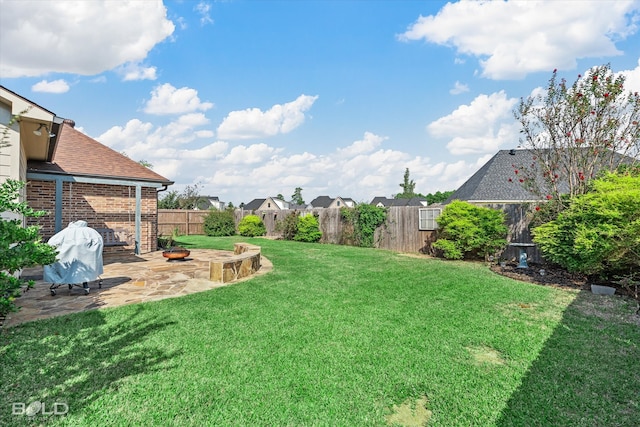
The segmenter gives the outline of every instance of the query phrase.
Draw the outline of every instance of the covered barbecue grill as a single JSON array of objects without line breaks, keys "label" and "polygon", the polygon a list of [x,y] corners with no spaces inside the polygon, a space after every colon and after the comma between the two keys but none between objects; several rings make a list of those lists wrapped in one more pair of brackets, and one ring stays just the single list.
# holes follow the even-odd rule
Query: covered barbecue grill
[{"label": "covered barbecue grill", "polygon": [[50,238],[48,243],[57,248],[58,252],[55,263],[44,267],[43,276],[44,281],[52,283],[50,288],[52,297],[56,295],[56,290],[59,286],[67,284],[71,290],[74,286],[82,286],[86,295],[89,291],[88,282],[98,280],[99,289],[103,283],[99,276],[103,273],[103,260],[102,256],[103,240],[100,234],[92,228],[88,227],[87,221],[79,220],[69,223],[68,227],[62,230]]}]

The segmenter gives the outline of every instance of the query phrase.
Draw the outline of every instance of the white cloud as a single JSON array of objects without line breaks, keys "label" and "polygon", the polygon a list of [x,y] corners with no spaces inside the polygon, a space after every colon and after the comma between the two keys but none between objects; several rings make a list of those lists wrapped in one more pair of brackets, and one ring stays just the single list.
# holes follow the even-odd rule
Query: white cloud
[{"label": "white cloud", "polygon": [[177,89],[168,82],[153,89],[151,99],[147,101],[144,110],[146,113],[159,115],[172,114],[180,114],[198,111],[205,111],[213,107],[213,104],[209,102],[201,102],[198,96],[198,92],[194,89],[185,87]]},{"label": "white cloud", "polygon": [[145,67],[137,63],[128,63],[121,67],[118,71],[124,81],[152,80],[157,80],[157,67]]},{"label": "white cloud", "polygon": [[228,155],[224,158],[224,162],[230,164],[255,164],[267,160],[277,151],[274,147],[270,147],[263,143],[255,144],[248,146],[240,145],[232,148]]},{"label": "white cloud", "polygon": [[640,58],[639,58],[637,67],[631,70],[626,70],[619,72],[625,76],[625,89],[629,90],[633,92],[640,92]]},{"label": "white cloud", "polygon": [[435,16],[420,16],[398,39],[406,41],[423,39],[428,42],[455,47],[458,53],[478,57],[483,70],[483,76],[494,79],[519,79],[532,72],[560,69],[574,69],[578,58],[598,58],[623,54],[616,47],[615,42],[635,33],[638,14],[638,2],[631,0],[611,2],[542,0],[538,1],[504,1],[447,3]]},{"label": "white cloud", "polygon": [[490,95],[481,95],[477,97],[468,105],[462,105],[450,114],[430,123],[427,127],[428,133],[437,138],[445,138],[449,139],[447,147],[453,155],[482,154],[496,151],[502,144],[509,144],[516,145],[518,140],[517,124],[513,118],[512,111],[517,99],[507,97],[504,90]]},{"label": "white cloud", "polygon": [[468,85],[460,83],[459,81],[456,81],[453,88],[449,91],[451,95],[456,95],[464,93],[469,91],[469,89]]},{"label": "white cloud", "polygon": [[[209,138],[213,136],[211,131],[198,131],[194,128],[208,124],[208,120],[201,112],[184,115],[164,126],[154,127],[153,123],[143,122],[138,119],[132,119],[124,126],[114,126],[95,139],[117,151],[125,150],[133,158],[153,158],[162,150],[167,151],[167,147],[174,149],[179,146],[195,141]],[[168,151],[173,156],[175,151]]]},{"label": "white cloud", "polygon": [[194,9],[200,16],[200,21],[201,25],[211,24],[215,21],[210,17],[211,6],[208,2],[201,1],[196,5]]},{"label": "white cloud", "polygon": [[355,155],[368,153],[372,151],[379,146],[387,138],[376,135],[370,132],[365,132],[363,140],[355,141],[349,146],[343,149],[338,149],[337,151],[340,156],[350,157]]},{"label": "white cloud", "polygon": [[43,80],[33,85],[31,89],[35,92],[55,93],[57,94],[64,93],[68,92],[70,88],[67,82],[63,79],[59,79],[50,82],[46,80]]},{"label": "white cloud", "polygon": [[[165,127],[157,128],[134,118],[122,127],[114,127],[96,139],[119,151],[124,151],[134,160],[144,159],[153,164],[153,170],[177,184],[170,188],[180,191],[187,185],[202,183],[201,193],[220,197],[224,201],[236,204],[278,194],[290,195],[298,185],[303,188],[303,196],[307,202],[320,195],[350,197],[360,202],[368,202],[375,196],[391,196],[402,190],[399,185],[406,167],[410,169],[411,177],[416,183],[416,191],[426,193],[455,189],[480,167],[474,162],[458,161],[452,164],[442,162],[433,164],[429,158],[383,147],[388,138],[366,131],[361,138],[345,145],[328,154],[316,154],[308,152],[288,152],[281,148],[262,143],[232,146],[228,142],[217,141],[198,147],[168,143],[172,138],[163,138],[170,130]],[[187,117],[182,121],[199,123],[196,117]]]},{"label": "white cloud", "polygon": [[37,76],[52,72],[94,75],[130,62],[137,62],[145,59],[151,49],[174,32],[174,24],[166,18],[167,11],[161,0],[135,1],[130,2],[102,0],[87,1],[61,0],[56,1],[22,0],[22,1],[2,1],[0,49],[2,56],[0,75],[5,77]]},{"label": "white cloud", "polygon": [[305,120],[305,112],[308,111],[319,96],[314,96],[300,95],[296,100],[281,105],[277,104],[264,112],[257,108],[253,108],[239,111],[230,112],[220,125],[217,130],[219,138],[227,140],[244,139],[249,139],[273,136],[279,134],[285,134],[290,132],[302,124]]}]

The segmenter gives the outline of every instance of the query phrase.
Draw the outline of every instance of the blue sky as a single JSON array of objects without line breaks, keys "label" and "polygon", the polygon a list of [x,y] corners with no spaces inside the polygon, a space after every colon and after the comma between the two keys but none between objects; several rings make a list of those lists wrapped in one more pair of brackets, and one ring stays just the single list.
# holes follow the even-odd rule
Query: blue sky
[{"label": "blue sky", "polygon": [[546,85],[554,68],[571,82],[593,66],[610,63],[614,72],[627,75],[627,88],[640,91],[640,1],[505,1],[487,2],[294,0],[282,1],[82,1],[0,0],[0,84],[63,117],[73,119],[79,130],[131,158],[151,162],[155,171],[177,183],[171,188],[180,191],[187,185],[199,185],[200,192],[236,204],[281,193],[288,199],[299,186],[307,202],[320,195],[350,197],[359,202],[399,192],[405,168],[409,168],[418,193],[454,190],[500,149],[516,148],[519,134],[512,112],[519,99]]}]

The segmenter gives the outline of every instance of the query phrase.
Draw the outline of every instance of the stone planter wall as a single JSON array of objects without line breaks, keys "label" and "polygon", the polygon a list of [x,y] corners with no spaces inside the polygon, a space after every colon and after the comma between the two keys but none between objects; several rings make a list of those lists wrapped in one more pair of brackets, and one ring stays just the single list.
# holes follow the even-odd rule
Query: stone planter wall
[{"label": "stone planter wall", "polygon": [[224,260],[210,262],[210,280],[224,283],[240,279],[251,275],[258,271],[261,266],[260,258],[261,254],[260,252],[261,248],[258,246],[245,243],[236,243],[234,246],[234,255]]}]

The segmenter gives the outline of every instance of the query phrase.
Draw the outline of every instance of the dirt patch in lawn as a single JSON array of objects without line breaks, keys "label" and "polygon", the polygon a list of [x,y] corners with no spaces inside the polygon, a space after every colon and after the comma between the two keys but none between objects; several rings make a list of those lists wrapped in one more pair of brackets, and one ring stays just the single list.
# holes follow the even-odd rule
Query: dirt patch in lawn
[{"label": "dirt patch in lawn", "polygon": [[386,416],[387,425],[392,426],[401,426],[405,427],[414,426],[418,427],[426,425],[432,415],[432,411],[428,410],[427,407],[428,400],[426,396],[423,396],[417,399],[408,399],[399,405],[393,405],[393,407],[390,414]]}]

